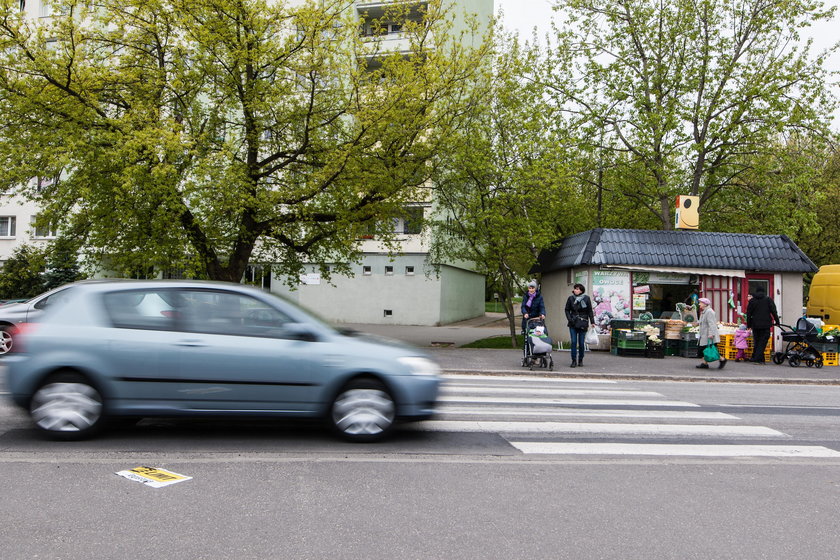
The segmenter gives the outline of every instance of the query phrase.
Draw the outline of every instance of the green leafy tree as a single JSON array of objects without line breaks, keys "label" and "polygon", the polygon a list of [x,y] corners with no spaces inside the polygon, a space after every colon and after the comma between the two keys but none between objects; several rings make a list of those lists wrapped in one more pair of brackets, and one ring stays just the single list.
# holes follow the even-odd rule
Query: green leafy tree
[{"label": "green leafy tree", "polygon": [[702,206],[736,186],[758,156],[773,152],[782,132],[813,131],[825,135],[829,115],[835,102],[830,94],[824,64],[828,52],[811,56],[809,44],[797,47],[798,32],[815,21],[830,17],[833,11],[824,9],[822,2],[809,0],[724,2],[717,0],[565,0],[554,3],[564,18],[557,26],[558,43],[546,66],[545,83],[553,92],[557,103],[580,125],[583,150],[608,152],[616,172],[614,182],[603,184],[611,194],[628,199],[633,207],[654,217],[662,229],[673,228],[672,208],[676,194],[698,195]]},{"label": "green leafy tree", "polygon": [[45,291],[43,273],[46,263],[46,258],[43,250],[30,245],[19,245],[5,262],[0,273],[0,295],[5,299],[14,299],[31,298]]},{"label": "green leafy tree", "polygon": [[[296,2],[257,0],[102,0],[90,3],[73,0],[51,0],[56,16],[35,21],[21,17],[18,1],[0,0],[0,107],[6,123],[0,131],[0,154],[5,162],[1,190],[29,196],[44,205],[42,216],[65,230],[83,233],[85,244],[118,272],[180,269],[189,275],[239,282],[249,261],[276,262],[292,283],[305,262],[350,262],[359,255],[358,233],[397,214],[407,202],[421,199],[429,163],[460,113],[465,81],[480,64],[481,47],[472,50],[446,38],[453,17],[435,0],[421,13],[402,3],[385,13],[384,19],[401,21],[404,51],[387,54],[376,37],[361,37],[354,3],[344,0]],[[31,178],[43,175],[59,178],[51,186],[37,191]],[[392,231],[374,226],[385,243],[392,242]]]},{"label": "green leafy tree", "polygon": [[563,148],[541,87],[532,79],[539,51],[508,37],[499,37],[493,65],[472,84],[473,102],[461,125],[441,154],[435,181],[439,204],[433,224],[432,258],[436,261],[459,260],[473,263],[495,289],[503,294],[513,347],[517,328],[514,318],[513,298],[520,290],[519,284],[535,263],[539,252],[567,233],[573,233],[585,222],[589,206],[572,188]]},{"label": "green leafy tree", "polygon": [[46,271],[43,275],[44,290],[49,290],[62,285],[80,280],[85,277],[81,272],[78,258],[80,247],[78,241],[66,236],[60,236],[51,243],[46,253]]},{"label": "green leafy tree", "polygon": [[794,204],[797,212],[804,203],[810,203],[813,220],[812,228],[802,228],[791,235],[803,251],[819,266],[830,264],[840,264],[840,228],[838,228],[838,216],[840,216],[840,151],[836,142],[832,145],[804,161],[804,165],[809,165],[814,178],[800,193]]}]

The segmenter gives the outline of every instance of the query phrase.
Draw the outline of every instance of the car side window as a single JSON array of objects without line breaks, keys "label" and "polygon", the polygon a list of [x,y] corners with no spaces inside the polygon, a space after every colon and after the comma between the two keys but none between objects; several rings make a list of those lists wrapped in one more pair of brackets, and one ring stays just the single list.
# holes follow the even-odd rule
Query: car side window
[{"label": "car side window", "polygon": [[182,293],[184,302],[181,326],[185,331],[200,333],[245,336],[274,337],[283,337],[284,333],[283,326],[292,321],[287,315],[259,300],[245,294],[215,290],[187,290]]},{"label": "car side window", "polygon": [[178,312],[177,308],[178,296],[174,290],[151,289],[142,289],[108,293],[103,296],[104,307],[113,325],[118,328],[153,330],[175,330],[175,322]]},{"label": "car side window", "polygon": [[64,289],[54,293],[40,300],[34,304],[34,308],[41,310],[45,309],[49,306],[54,304],[60,302],[69,296],[70,288]]}]

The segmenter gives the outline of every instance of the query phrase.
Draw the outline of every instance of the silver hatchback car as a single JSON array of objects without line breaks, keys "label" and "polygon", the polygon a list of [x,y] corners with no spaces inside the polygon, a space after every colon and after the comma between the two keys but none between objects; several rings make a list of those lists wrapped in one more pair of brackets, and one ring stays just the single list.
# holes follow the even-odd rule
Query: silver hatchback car
[{"label": "silver hatchback car", "polygon": [[62,302],[50,308],[36,323],[20,325],[16,344],[2,360],[7,366],[7,383],[13,401],[28,411],[38,429],[56,439],[80,439],[92,435],[109,419],[117,417],[186,416],[211,416],[324,418],[337,433],[351,441],[377,441],[389,433],[397,420],[421,420],[433,415],[440,383],[439,368],[418,349],[342,334],[290,302],[260,290],[241,285],[191,281],[88,281],[70,285]]}]

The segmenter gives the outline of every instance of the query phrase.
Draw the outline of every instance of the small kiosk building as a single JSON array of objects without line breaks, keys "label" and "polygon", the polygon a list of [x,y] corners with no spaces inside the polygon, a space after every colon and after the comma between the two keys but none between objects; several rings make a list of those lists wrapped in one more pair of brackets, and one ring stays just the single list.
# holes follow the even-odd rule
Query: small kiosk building
[{"label": "small kiosk building", "polygon": [[645,314],[658,318],[670,318],[676,310],[676,304],[685,302],[695,290],[699,297],[709,298],[720,322],[735,322],[746,309],[747,297],[761,287],[775,301],[783,324],[794,324],[803,311],[803,273],[817,271],[815,264],[786,235],[764,235],[677,230],[659,231],[597,228],[564,238],[557,248],[542,253],[533,272],[541,274],[542,293],[547,307],[547,324],[554,337],[564,340],[569,338],[564,312],[565,303],[575,283],[584,285],[593,302],[596,319],[602,323],[612,319],[633,319]]}]

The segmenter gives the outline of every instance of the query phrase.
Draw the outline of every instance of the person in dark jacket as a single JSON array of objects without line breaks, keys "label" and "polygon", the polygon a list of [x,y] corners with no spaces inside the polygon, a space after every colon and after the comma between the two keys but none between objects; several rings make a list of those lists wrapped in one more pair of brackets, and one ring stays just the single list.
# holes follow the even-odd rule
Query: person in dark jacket
[{"label": "person in dark jacket", "polygon": [[537,282],[533,280],[527,284],[527,292],[523,297],[521,306],[522,322],[522,332],[525,333],[528,319],[538,318],[544,320],[546,316],[546,310],[543,298],[538,289]]},{"label": "person in dark jacket", "polygon": [[776,306],[772,298],[767,297],[763,288],[759,287],[747,306],[747,327],[753,331],[754,345],[753,352],[750,362],[763,365],[765,363],[764,354],[766,346],[770,337],[771,326],[779,326],[780,322],[778,315]]},{"label": "person in dark jacket", "polygon": [[585,287],[581,284],[575,284],[573,287],[573,293],[567,300],[565,307],[565,314],[567,318],[570,331],[571,341],[571,367],[582,366],[582,362],[584,354],[584,342],[586,333],[590,325],[594,326],[595,322],[591,300],[585,293]]}]

